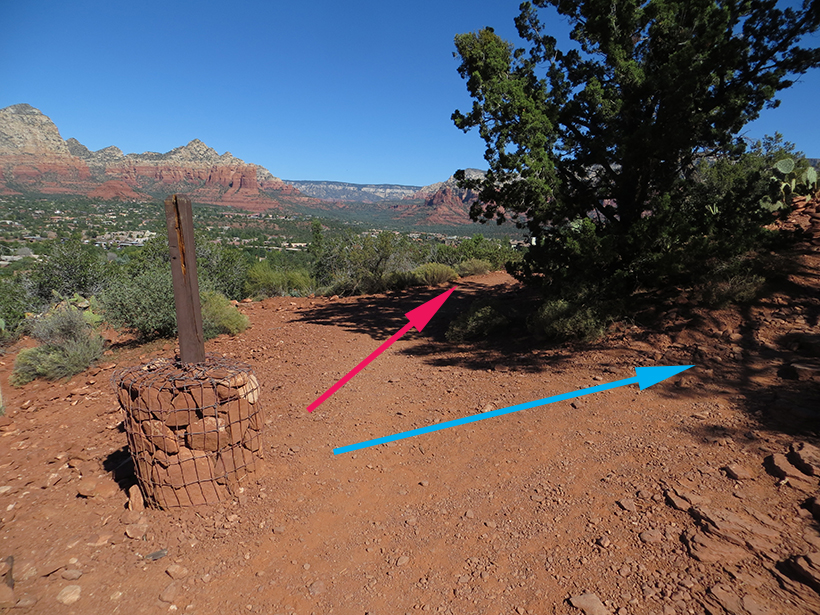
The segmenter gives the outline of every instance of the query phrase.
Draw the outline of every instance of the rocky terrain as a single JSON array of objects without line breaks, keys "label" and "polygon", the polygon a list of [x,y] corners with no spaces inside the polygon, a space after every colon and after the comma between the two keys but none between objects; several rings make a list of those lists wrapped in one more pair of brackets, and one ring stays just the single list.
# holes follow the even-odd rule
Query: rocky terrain
[{"label": "rocky terrain", "polygon": [[423,187],[394,185],[365,185],[323,181],[283,181],[261,166],[249,164],[227,152],[221,155],[198,139],[165,153],[148,152],[126,154],[113,145],[93,152],[75,138],[63,139],[56,125],[42,112],[27,104],[18,104],[0,110],[0,195],[82,195],[101,200],[137,201],[162,200],[172,192],[187,193],[194,201],[262,211],[270,208],[324,215],[342,212],[367,219],[369,212],[377,210],[413,224],[427,226],[462,226],[469,223],[469,204],[475,195],[457,188],[453,179]]},{"label": "rocky terrain", "polygon": [[[17,350],[32,343],[25,339],[0,358],[0,378],[9,414],[0,421],[0,575],[0,605],[21,613],[140,613],[389,614],[393,613],[615,615],[802,615],[820,612],[820,428],[818,423],[820,280],[820,212],[804,206],[789,223],[807,230],[807,240],[782,259],[786,279],[751,306],[710,311],[698,306],[684,289],[673,289],[644,324],[620,323],[596,344],[545,345],[521,330],[480,344],[453,345],[443,339],[447,323],[477,298],[490,296],[519,305],[531,296],[505,273],[465,279],[422,333],[409,332],[312,413],[306,407],[406,322],[404,313],[441,292],[441,288],[354,298],[275,298],[239,305],[253,325],[243,335],[208,341],[208,352],[249,363],[258,379],[266,418],[262,469],[244,482],[238,497],[217,505],[143,511],[112,378],[114,370],[174,355],[172,342],[137,347],[117,338],[103,362],[69,381],[9,387],[8,378]],[[636,365],[695,365],[678,376],[641,391],[633,385],[341,455],[333,448],[442,421],[633,376]]]},{"label": "rocky terrain", "polygon": [[104,200],[140,200],[161,199],[173,192],[187,193],[197,202],[234,206],[255,210],[309,204],[312,200],[271,174],[267,169],[246,163],[227,152],[221,155],[196,139],[184,146],[163,154],[152,152],[128,154],[113,146],[92,152],[74,138],[63,140],[56,125],[40,111],[26,104],[19,104],[0,110],[0,194],[83,195]]}]

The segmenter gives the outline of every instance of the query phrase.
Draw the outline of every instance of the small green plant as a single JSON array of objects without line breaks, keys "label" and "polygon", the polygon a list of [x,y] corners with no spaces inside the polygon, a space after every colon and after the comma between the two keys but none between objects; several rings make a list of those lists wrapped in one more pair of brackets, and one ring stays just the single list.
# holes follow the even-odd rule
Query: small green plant
[{"label": "small green plant", "polygon": [[481,259],[471,258],[459,264],[457,269],[460,276],[465,277],[476,275],[482,275],[488,273],[492,268],[492,263],[486,260]]},{"label": "small green plant", "polygon": [[415,269],[413,273],[418,280],[420,284],[428,286],[436,286],[454,281],[458,276],[456,272],[452,267],[438,263],[427,263]]},{"label": "small green plant", "polygon": [[766,283],[766,278],[753,270],[759,266],[752,255],[745,257],[734,258],[718,264],[706,278],[699,288],[700,294],[704,303],[713,308],[722,308],[729,304],[743,304],[751,302],[759,296]]},{"label": "small green plant", "polygon": [[774,175],[770,178],[771,186],[771,191],[761,202],[761,206],[765,209],[775,212],[786,208],[793,196],[805,196],[809,202],[818,190],[817,173],[813,166],[809,165],[804,168],[798,168],[794,158],[787,157],[779,160],[775,163],[773,169]]},{"label": "small green plant", "polygon": [[41,342],[40,346],[20,351],[15,361],[12,375],[10,381],[14,386],[21,386],[37,378],[43,378],[51,380],[68,377],[85,370],[102,355],[104,344],[103,338],[88,323],[81,312],[73,306],[61,305],[34,320],[31,326],[31,336]]},{"label": "small green plant", "polygon": [[204,335],[207,340],[224,333],[231,335],[235,335],[245,330],[249,323],[248,317],[238,311],[223,294],[213,291],[202,292],[202,300],[201,305]]},{"label": "small green plant", "polygon": [[245,285],[245,292],[247,296],[262,298],[277,296],[304,296],[310,293],[315,284],[308,271],[303,269],[285,270],[274,270],[266,260],[256,263],[249,268]]},{"label": "small green plant", "polygon": [[482,339],[509,326],[511,321],[497,304],[484,301],[477,301],[472,304],[467,312],[460,315],[451,323],[445,335],[446,339],[451,342],[462,342],[472,340]]},{"label": "small green plant", "polygon": [[586,306],[578,306],[562,299],[547,300],[530,318],[529,327],[532,332],[556,340],[578,339],[588,341],[601,337],[605,330],[606,323],[594,308]]}]

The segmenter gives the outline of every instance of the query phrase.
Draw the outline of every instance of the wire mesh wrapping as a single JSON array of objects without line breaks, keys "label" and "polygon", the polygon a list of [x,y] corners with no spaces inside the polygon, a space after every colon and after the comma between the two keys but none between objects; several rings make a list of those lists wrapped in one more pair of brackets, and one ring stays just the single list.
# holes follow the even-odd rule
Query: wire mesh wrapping
[{"label": "wire mesh wrapping", "polygon": [[204,363],[188,364],[162,358],[137,366],[117,371],[112,377],[125,418],[125,428],[138,479],[147,501],[156,507],[165,508],[211,504],[229,499],[249,472],[254,472],[264,455],[261,442],[264,420],[259,398],[260,386],[249,365],[208,354]]}]

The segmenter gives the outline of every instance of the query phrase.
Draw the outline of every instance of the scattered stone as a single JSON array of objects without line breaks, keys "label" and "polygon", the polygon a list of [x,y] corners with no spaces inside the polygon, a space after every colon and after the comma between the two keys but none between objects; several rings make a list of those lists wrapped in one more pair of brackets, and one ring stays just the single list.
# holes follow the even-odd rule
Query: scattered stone
[{"label": "scattered stone", "polygon": [[283,526],[277,526],[273,528],[273,533],[276,534],[284,534],[286,528]]},{"label": "scattered stone", "polygon": [[497,408],[494,406],[496,405],[491,402],[486,404],[482,407],[480,411],[481,413],[485,413],[493,411]]},{"label": "scattered stone", "polygon": [[473,510],[472,509],[468,509],[465,513],[465,517],[469,519],[473,519],[475,516],[475,514]]},{"label": "scattered stone", "polygon": [[639,537],[642,542],[649,544],[658,543],[662,542],[663,538],[663,534],[660,530],[656,529],[651,529],[640,533]]},{"label": "scattered stone", "polygon": [[155,561],[167,556],[168,552],[167,549],[164,548],[150,553],[143,558],[150,561]]},{"label": "scattered stone", "polygon": [[128,489],[128,510],[139,512],[145,509],[143,496],[141,491],[139,485],[135,484]]},{"label": "scattered stone", "polygon": [[70,605],[75,603],[80,599],[81,593],[81,586],[77,585],[68,585],[59,592],[56,599],[59,602],[66,605]]},{"label": "scattered stone", "polygon": [[607,548],[611,545],[611,541],[608,537],[604,536],[597,539],[596,542],[597,545],[603,548]]},{"label": "scattered stone", "polygon": [[136,523],[128,525],[125,529],[125,533],[128,537],[132,539],[139,540],[144,538],[148,530],[148,524],[143,522],[141,523]]},{"label": "scattered stone", "polygon": [[718,584],[709,589],[709,594],[716,599],[720,606],[732,615],[736,614],[740,615],[746,612],[742,605],[741,599],[727,587],[721,584]]},{"label": "scattered stone", "polygon": [[790,451],[787,457],[792,464],[804,473],[811,476],[815,476],[820,475],[820,449],[810,444],[801,442],[802,443],[792,443],[790,446]]},{"label": "scattered stone", "polygon": [[635,502],[630,498],[624,498],[617,501],[617,504],[624,510],[628,512],[636,512],[637,508]]},{"label": "scattered stone", "polygon": [[396,566],[402,566],[406,564],[410,561],[409,557],[405,555],[403,555],[398,558],[396,562]]},{"label": "scattered stone", "polygon": [[723,469],[732,480],[752,480],[754,477],[752,473],[746,467],[736,463],[727,465]]},{"label": "scattered stone", "polygon": [[666,501],[674,508],[681,511],[686,512],[691,508],[691,504],[685,499],[680,497],[672,490],[666,490],[665,495]]},{"label": "scattered stone", "polygon": [[61,572],[61,577],[65,580],[71,581],[75,581],[82,577],[83,574],[81,570],[75,569],[68,569]]},{"label": "scattered stone", "polygon": [[10,608],[14,607],[17,601],[15,595],[13,588],[9,587],[5,582],[0,582],[0,609],[6,608]]},{"label": "scattered stone", "polygon": [[112,481],[107,480],[98,485],[96,492],[98,496],[104,499],[109,499],[117,496],[121,491],[118,484]]},{"label": "scattered stone", "polygon": [[176,564],[172,564],[166,569],[166,573],[174,580],[178,580],[183,579],[189,575],[189,570],[183,566]]},{"label": "scattered stone", "polygon": [[738,562],[752,555],[746,549],[723,541],[712,538],[699,531],[690,531],[684,534],[684,540],[692,557],[701,562],[718,562],[724,564]]},{"label": "scattered stone", "polygon": [[611,613],[603,604],[596,594],[592,593],[586,593],[581,595],[571,596],[569,600],[571,605],[583,611],[584,615],[611,615]]},{"label": "scattered stone", "polygon": [[308,589],[311,596],[317,596],[321,594],[325,591],[326,587],[324,581],[318,580],[310,584]]},{"label": "scattered stone", "polygon": [[793,570],[800,581],[809,586],[820,594],[820,553],[815,552],[807,555],[799,555],[793,556],[786,561],[786,564]]},{"label": "scattered stone", "polygon": [[787,479],[797,486],[801,483],[806,484],[810,480],[808,476],[799,470],[790,463],[785,455],[778,453],[766,457],[765,462],[772,474],[781,479]]},{"label": "scattered stone", "polygon": [[112,537],[112,534],[106,534],[98,534],[93,536],[87,544],[87,546],[99,547],[104,546],[109,542]]},{"label": "scattered stone", "polygon": [[89,478],[83,478],[79,483],[77,489],[80,496],[88,498],[93,497],[97,495],[97,489],[98,485],[96,480]]},{"label": "scattered stone", "polygon": [[23,594],[17,601],[14,606],[15,608],[22,609],[29,608],[38,602],[38,598],[29,594]]},{"label": "scattered stone", "polygon": [[160,593],[159,598],[162,602],[170,603],[174,602],[178,594],[178,587],[177,582],[173,581]]}]

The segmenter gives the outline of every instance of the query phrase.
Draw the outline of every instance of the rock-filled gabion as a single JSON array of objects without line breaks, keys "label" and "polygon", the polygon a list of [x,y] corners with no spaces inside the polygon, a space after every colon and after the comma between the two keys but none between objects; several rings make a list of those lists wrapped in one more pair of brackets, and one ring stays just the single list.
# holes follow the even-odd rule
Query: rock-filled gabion
[{"label": "rock-filled gabion", "polygon": [[163,509],[216,503],[231,498],[247,474],[255,471],[263,455],[261,440],[264,422],[259,396],[259,384],[249,365],[208,355],[204,363],[186,364],[167,359],[157,359],[146,364],[118,371],[113,376],[120,404],[125,413],[125,429],[139,482],[148,503]]}]

